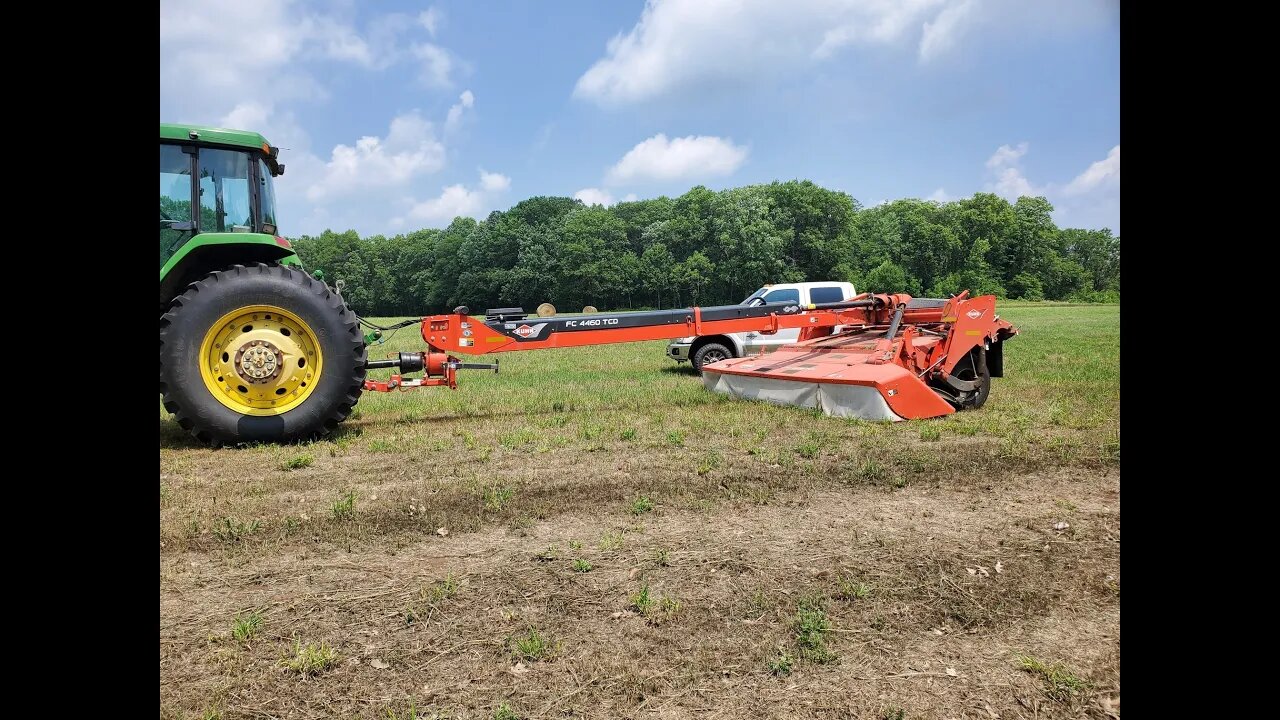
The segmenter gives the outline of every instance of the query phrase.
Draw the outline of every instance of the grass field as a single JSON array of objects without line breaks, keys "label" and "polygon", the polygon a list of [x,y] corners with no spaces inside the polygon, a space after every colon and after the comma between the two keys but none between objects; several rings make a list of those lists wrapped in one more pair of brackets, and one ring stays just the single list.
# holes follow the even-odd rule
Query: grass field
[{"label": "grass field", "polygon": [[[363,395],[354,418],[325,442],[213,451],[199,446],[160,411],[160,698],[162,718],[362,718],[739,717],[910,718],[1119,717],[1119,307],[1001,303],[1000,313],[1022,330],[1005,348],[1005,371],[984,408],[939,419],[893,424],[852,421],[710,394],[693,374],[663,357],[664,342],[501,355],[502,373],[463,372],[459,388]],[[369,352],[371,357],[422,348],[414,327]]]}]

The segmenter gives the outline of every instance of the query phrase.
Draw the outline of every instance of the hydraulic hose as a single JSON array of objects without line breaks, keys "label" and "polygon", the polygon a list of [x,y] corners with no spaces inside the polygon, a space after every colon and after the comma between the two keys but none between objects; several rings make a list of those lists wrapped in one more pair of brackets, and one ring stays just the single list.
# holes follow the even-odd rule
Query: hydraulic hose
[{"label": "hydraulic hose", "polygon": [[897,307],[885,337],[891,341],[896,335],[906,308],[906,304],[899,304]]}]

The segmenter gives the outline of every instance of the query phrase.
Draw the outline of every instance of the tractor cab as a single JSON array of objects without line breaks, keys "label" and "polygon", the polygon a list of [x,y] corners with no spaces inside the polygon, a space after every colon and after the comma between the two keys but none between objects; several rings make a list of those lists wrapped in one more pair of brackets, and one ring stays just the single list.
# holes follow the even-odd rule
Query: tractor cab
[{"label": "tractor cab", "polygon": [[283,174],[284,166],[277,162],[279,149],[271,145],[258,133],[192,126],[160,124],[160,264],[162,269],[195,236],[207,234],[259,234],[268,236],[272,243],[277,230],[275,194],[271,178]]}]

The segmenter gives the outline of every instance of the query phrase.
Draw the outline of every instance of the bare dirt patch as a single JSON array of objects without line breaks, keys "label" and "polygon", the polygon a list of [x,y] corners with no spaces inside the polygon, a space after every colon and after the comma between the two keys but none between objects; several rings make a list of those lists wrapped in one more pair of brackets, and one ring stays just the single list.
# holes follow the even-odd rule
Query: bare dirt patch
[{"label": "bare dirt patch", "polygon": [[[270,545],[182,536],[181,502],[161,509],[161,715],[191,717],[213,708],[226,717],[404,717],[411,704],[423,717],[492,718],[504,704],[519,717],[684,717],[704,711],[727,717],[1105,717],[1119,710],[1119,474],[1106,468],[1072,468],[995,476],[990,481],[949,485],[741,481],[743,493],[722,492],[706,503],[716,473],[687,474],[688,496],[662,486],[654,511],[630,511],[635,486],[577,475],[519,482],[526,507],[516,516],[484,515],[484,488],[459,490],[465,481],[442,482],[428,506],[456,492],[459,518],[445,537],[434,533],[436,519],[374,520],[372,528],[348,536],[281,533]],[[275,530],[315,485],[287,480],[258,495]],[[337,664],[315,674],[296,674],[281,665],[301,644],[333,648]],[[825,656],[807,655],[796,634],[801,607],[817,614]],[[415,471],[387,463],[406,478],[366,490],[368,495],[405,493],[394,506],[413,504]],[[231,637],[234,620],[257,611],[262,625],[244,642]],[[1051,675],[1025,669],[1025,657],[1061,671]],[[647,586],[652,612],[642,611],[635,599]],[[818,462],[865,465],[859,458],[820,458]],[[626,463],[610,474],[646,472]]]}]

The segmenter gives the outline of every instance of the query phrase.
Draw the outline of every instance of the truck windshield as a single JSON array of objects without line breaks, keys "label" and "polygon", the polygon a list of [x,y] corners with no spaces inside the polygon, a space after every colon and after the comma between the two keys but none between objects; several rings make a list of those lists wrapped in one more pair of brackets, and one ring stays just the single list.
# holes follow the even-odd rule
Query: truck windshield
[{"label": "truck windshield", "polygon": [[749,305],[757,298],[762,296],[769,288],[761,288],[753,293],[745,299],[739,304],[745,305]]}]

